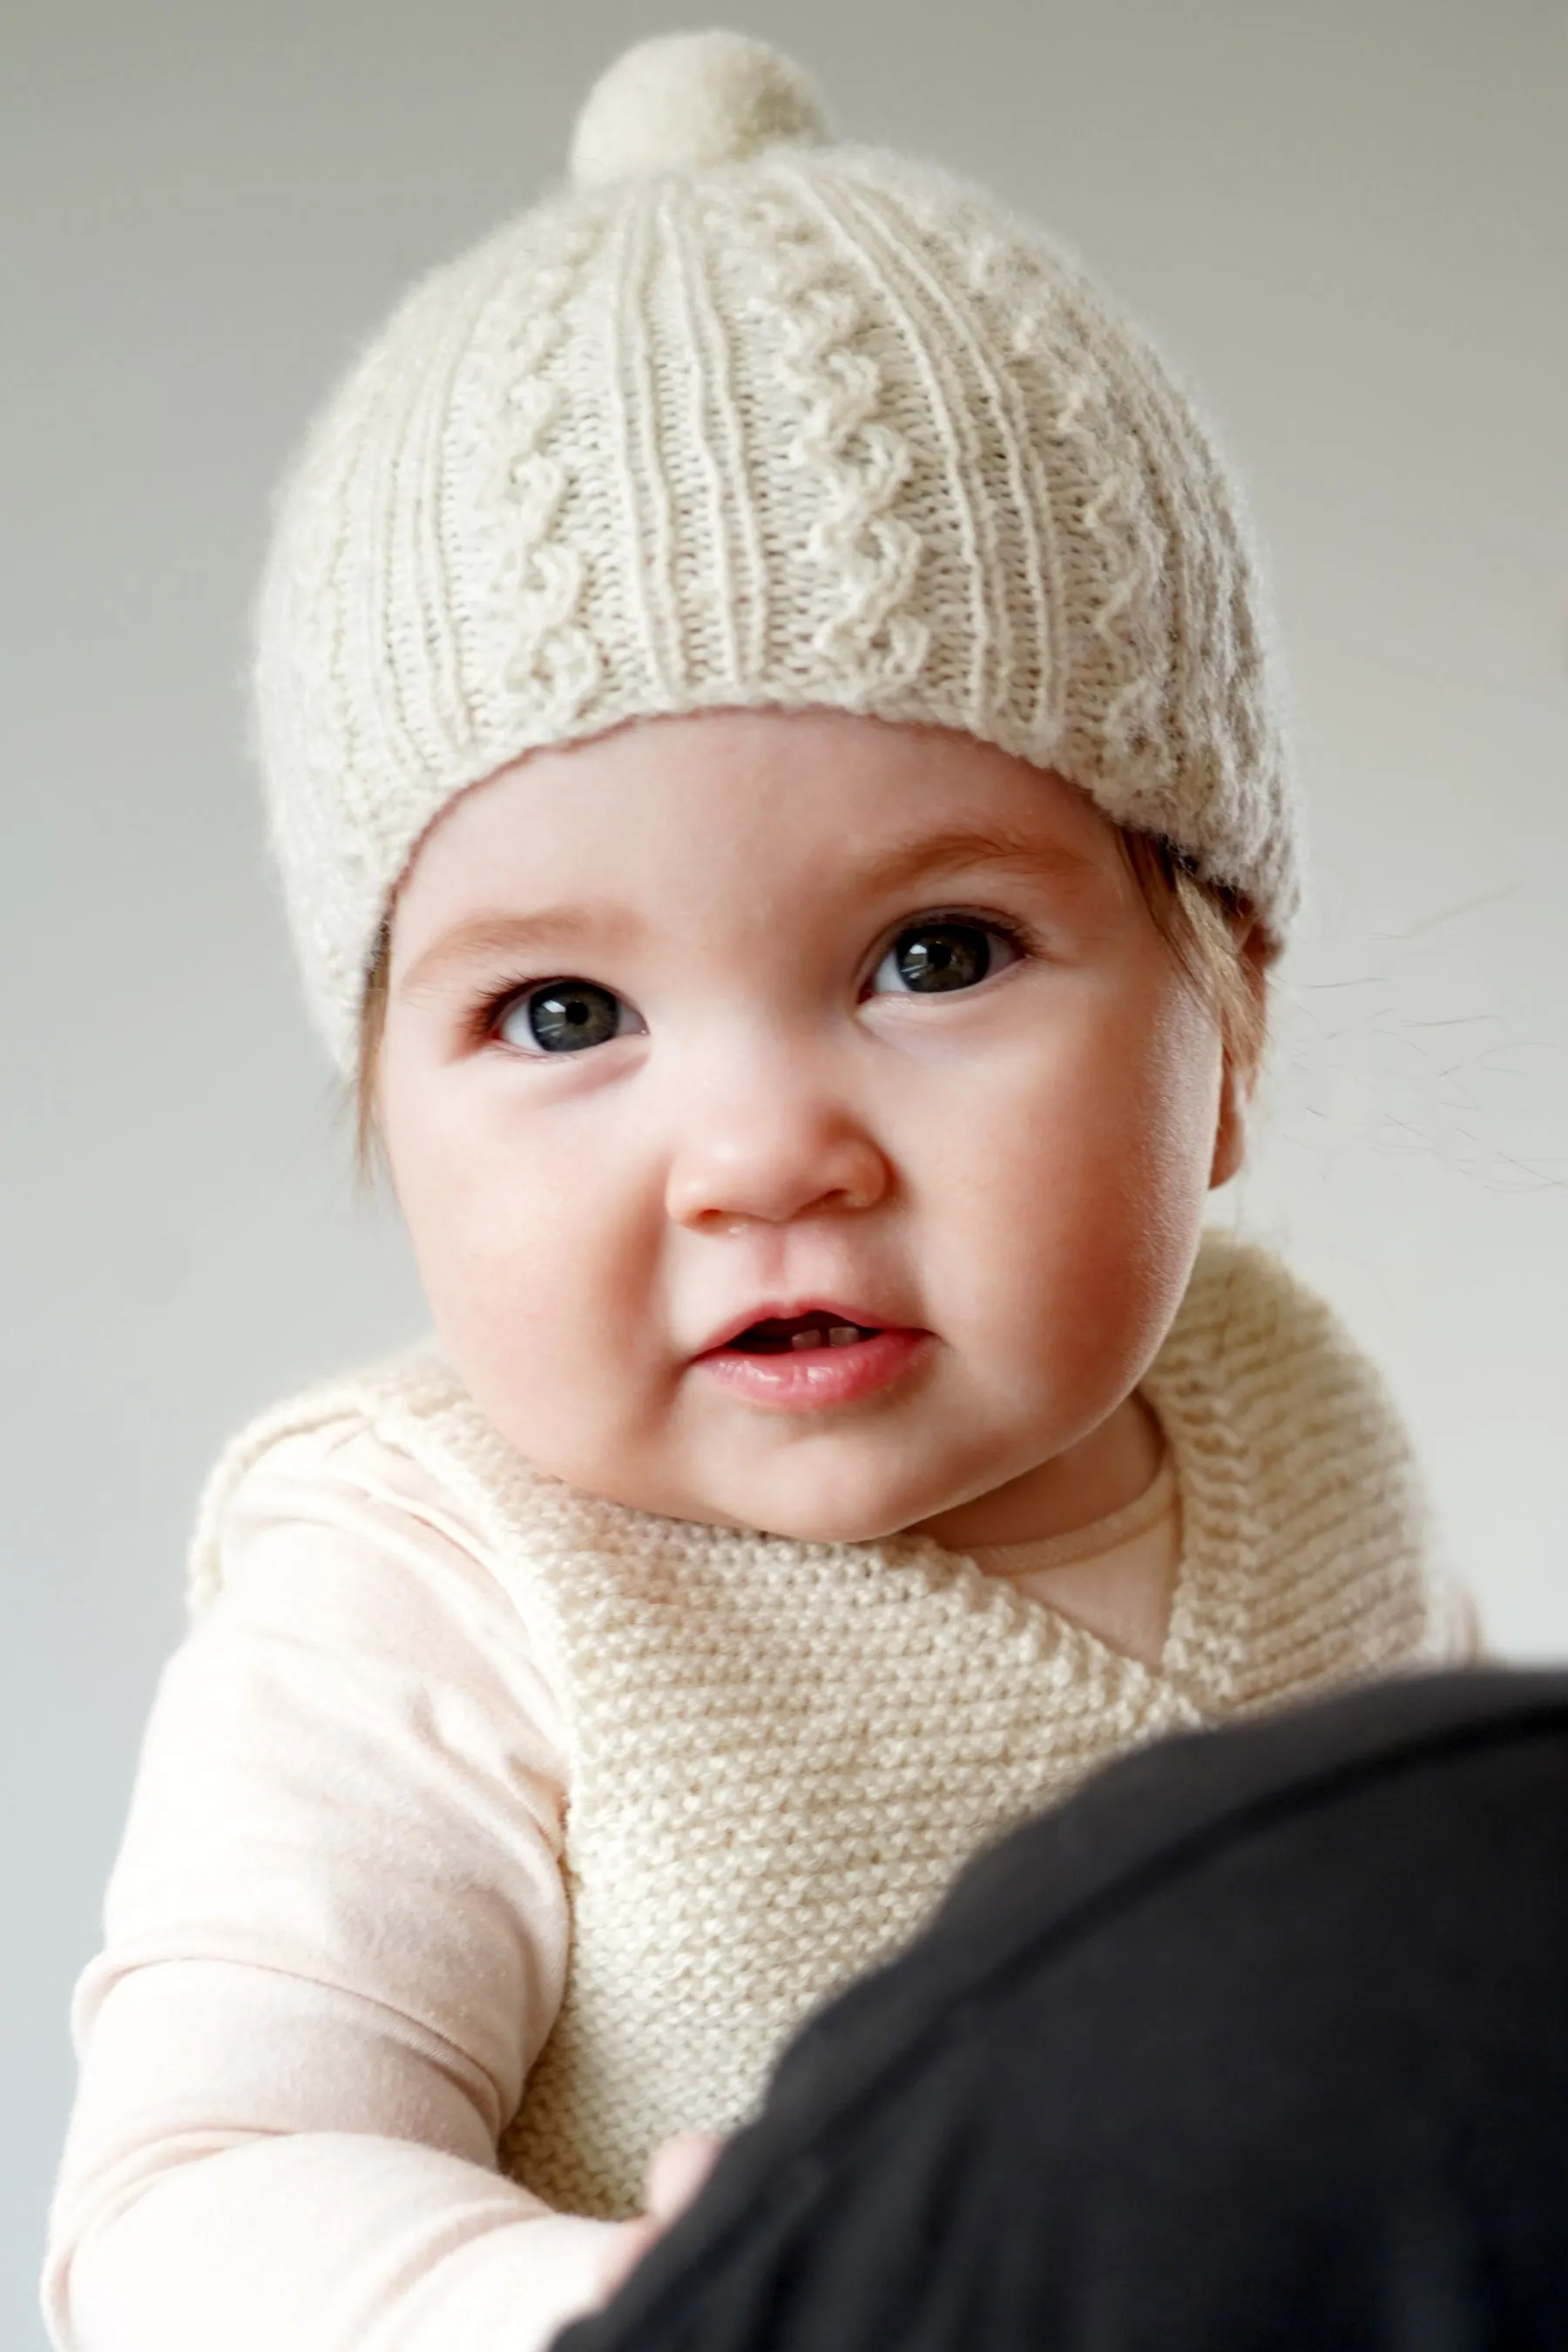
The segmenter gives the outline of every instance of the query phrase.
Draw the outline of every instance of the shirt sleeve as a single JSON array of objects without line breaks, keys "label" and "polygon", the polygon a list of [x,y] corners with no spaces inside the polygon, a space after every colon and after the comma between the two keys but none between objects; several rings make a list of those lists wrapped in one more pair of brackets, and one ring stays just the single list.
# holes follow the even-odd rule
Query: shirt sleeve
[{"label": "shirt sleeve", "polygon": [[81,2073],[51,2214],[43,2292],[46,2318],[63,2352],[531,2352],[591,2300],[608,2224],[552,2212],[497,2170],[496,2146],[561,2002],[569,1927],[560,1862],[566,1774],[559,1699],[522,1618],[428,1475],[354,1422],[279,1442],[238,1485],[223,1524],[224,1590],[163,1670],[146,1730],[126,1828],[105,1901],[105,1945],[78,1981],[70,2021]]}]

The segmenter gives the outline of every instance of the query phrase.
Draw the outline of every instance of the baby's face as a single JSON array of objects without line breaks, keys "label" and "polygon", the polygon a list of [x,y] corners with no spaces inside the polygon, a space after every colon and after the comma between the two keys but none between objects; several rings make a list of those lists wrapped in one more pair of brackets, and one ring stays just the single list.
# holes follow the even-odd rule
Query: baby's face
[{"label": "baby's face", "polygon": [[395,906],[379,1102],[387,1150],[436,1321],[459,1374],[488,1417],[536,1464],[589,1492],[664,1514],[812,1538],[864,1539],[905,1528],[1043,1474],[1083,1445],[1129,1396],[1166,1332],[1190,1271],[1226,1093],[1217,1030],[1178,976],[1106,820],[1075,787],[964,737],[814,711],[713,713],[640,723],[588,744],[534,755],[457,800],[426,838]]}]

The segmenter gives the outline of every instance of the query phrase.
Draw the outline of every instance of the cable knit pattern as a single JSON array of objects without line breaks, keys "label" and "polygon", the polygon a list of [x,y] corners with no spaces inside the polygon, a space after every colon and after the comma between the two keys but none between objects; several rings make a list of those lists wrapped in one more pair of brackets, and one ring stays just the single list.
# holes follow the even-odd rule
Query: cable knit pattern
[{"label": "cable knit pattern", "polygon": [[962,730],[1079,782],[1115,821],[1168,835],[1205,876],[1240,889],[1278,941],[1296,906],[1294,835],[1259,581],[1238,501],[1205,429],[1145,341],[1044,236],[967,183],[878,151],[824,143],[799,70],[741,36],[704,34],[639,46],[613,68],[585,115],[584,184],[555,194],[416,289],[327,405],[282,497],[258,612],[255,706],[274,836],[311,1005],[332,1052],[349,1067],[364,978],[393,890],[426,826],[456,793],[535,748],[585,739],[627,719],[721,707],[830,707]]},{"label": "cable knit pattern", "polygon": [[1163,1660],[1151,1670],[928,1539],[818,1545],[664,1519],[593,1499],[534,1472],[482,1420],[437,1354],[423,1352],[285,1405],[238,1439],[214,1474],[193,1555],[192,1607],[200,1612],[216,1591],[218,1518],[238,1478],[281,1435],[351,1411],[437,1474],[489,1537],[503,1579],[544,1624],[563,1674],[572,1774],[566,1855],[574,1937],[566,2000],[500,2151],[503,2165],[552,2203],[588,2214],[631,2211],[650,2147],[677,2128],[730,2126],[750,2108],[780,2042],[837,1985],[914,1929],[963,1858],[1129,1745],[1363,1674],[1437,1660],[1462,1645],[1456,1609],[1433,1572],[1407,1446],[1376,1377],[1322,1308],[1264,1255],[1210,1236],[1173,1329],[1143,1386],[1165,1428],[1181,1492],[1184,1556]]},{"label": "cable knit pattern", "polygon": [[779,310],[787,382],[800,406],[799,428],[784,455],[811,486],[816,517],[805,536],[805,553],[819,569],[835,604],[814,634],[813,646],[846,697],[905,686],[921,667],[930,634],[926,624],[903,609],[921,560],[918,532],[890,511],[912,468],[908,438],[884,417],[883,368],[864,344],[865,313],[846,257],[832,250],[810,205],[800,203],[810,183],[790,184],[779,176],[773,199],[752,214],[751,226],[761,232],[760,260]]},{"label": "cable knit pattern", "polygon": [[[504,742],[517,727],[567,728],[599,684],[600,665],[593,636],[576,619],[584,584],[584,554],[559,528],[573,477],[556,435],[566,411],[566,394],[551,372],[566,333],[564,312],[579,268],[597,243],[592,224],[554,215],[539,225],[546,231],[528,255],[522,299],[510,272],[482,313],[452,384],[449,407],[448,494],[454,543],[471,547],[477,560],[467,603],[474,635],[492,632],[506,644],[494,671],[479,667],[464,681],[484,736]],[[511,434],[498,448],[488,431],[496,416],[510,419]]]}]

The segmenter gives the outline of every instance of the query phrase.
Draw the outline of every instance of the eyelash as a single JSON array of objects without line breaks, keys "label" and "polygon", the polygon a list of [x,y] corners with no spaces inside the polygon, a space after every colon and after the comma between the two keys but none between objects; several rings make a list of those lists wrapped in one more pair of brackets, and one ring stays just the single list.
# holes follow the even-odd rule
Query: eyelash
[{"label": "eyelash", "polygon": [[[884,933],[867,965],[867,988],[858,1001],[864,1001],[870,981],[899,938],[927,926],[965,923],[1003,938],[1019,960],[1038,960],[1045,951],[1037,937],[1015,918],[970,908],[940,908],[925,910]],[[507,1012],[542,986],[570,975],[549,971],[530,978],[511,979],[487,986],[465,1025],[469,1043],[476,1047],[496,1041],[500,1026]]]},{"label": "eyelash", "polygon": [[1005,939],[1019,961],[1040,959],[1045,951],[1037,937],[1016,918],[970,908],[938,908],[921,910],[916,918],[901,921],[884,934],[868,966],[868,978],[872,978],[897,941],[907,934],[927,928],[950,924],[969,926]]},{"label": "eyelash", "polygon": [[500,1023],[509,1010],[556,974],[544,973],[531,979],[511,980],[500,986],[489,989],[475,1007],[469,1021],[465,1024],[470,1044],[476,1046],[497,1041]]}]

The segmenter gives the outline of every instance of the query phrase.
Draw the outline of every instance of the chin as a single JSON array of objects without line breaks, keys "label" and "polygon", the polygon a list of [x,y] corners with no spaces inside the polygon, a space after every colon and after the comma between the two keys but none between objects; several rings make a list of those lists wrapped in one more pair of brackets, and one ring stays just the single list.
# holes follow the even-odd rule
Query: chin
[{"label": "chin", "polygon": [[911,1493],[902,1482],[894,1485],[871,1464],[838,1475],[804,1475],[800,1460],[773,1465],[775,1475],[736,1475],[733,1468],[705,1480],[699,1465],[687,1465],[685,1475],[671,1481],[629,1476],[623,1456],[614,1475],[608,1464],[598,1460],[539,1464],[581,1491],[626,1507],[694,1524],[763,1534],[805,1543],[863,1543],[891,1538],[963,1495]]},{"label": "chin", "polygon": [[769,1534],[796,1541],[832,1544],[868,1543],[892,1538],[929,1513],[927,1507],[905,1498],[893,1498],[885,1494],[825,1496],[803,1502],[798,1494],[775,1507],[761,1497],[754,1511],[747,1515],[746,1523]]}]

